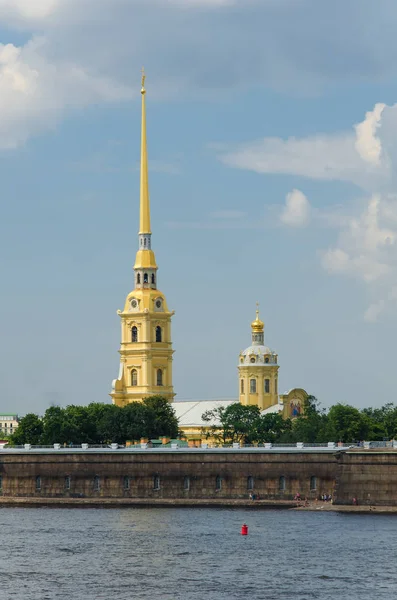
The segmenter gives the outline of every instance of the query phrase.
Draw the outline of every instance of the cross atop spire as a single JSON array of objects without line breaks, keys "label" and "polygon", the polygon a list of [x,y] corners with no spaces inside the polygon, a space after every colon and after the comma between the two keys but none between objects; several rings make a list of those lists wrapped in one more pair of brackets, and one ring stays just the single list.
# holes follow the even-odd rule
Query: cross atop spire
[{"label": "cross atop spire", "polygon": [[142,71],[141,89],[141,93],[144,94],[146,93],[145,85],[145,81],[146,77],[144,67],[142,67],[141,73]]}]

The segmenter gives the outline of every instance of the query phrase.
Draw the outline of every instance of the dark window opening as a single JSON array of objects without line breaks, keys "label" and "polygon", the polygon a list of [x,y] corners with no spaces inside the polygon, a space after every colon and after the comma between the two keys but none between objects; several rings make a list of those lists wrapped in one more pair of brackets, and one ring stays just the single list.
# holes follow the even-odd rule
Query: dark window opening
[{"label": "dark window opening", "polygon": [[157,372],[157,378],[156,376],[157,382],[157,386],[162,386],[163,384],[163,373],[161,369],[158,369]]},{"label": "dark window opening", "polygon": [[135,326],[133,326],[131,330],[131,341],[135,343],[136,342],[138,342],[138,328]]},{"label": "dark window opening", "polygon": [[137,376],[137,371],[136,369],[132,369],[131,374],[131,386],[136,386],[138,385]]},{"label": "dark window opening", "polygon": [[144,273],[144,277],[143,281],[144,285],[146,283],[147,285],[148,281],[148,274],[146,273]]}]

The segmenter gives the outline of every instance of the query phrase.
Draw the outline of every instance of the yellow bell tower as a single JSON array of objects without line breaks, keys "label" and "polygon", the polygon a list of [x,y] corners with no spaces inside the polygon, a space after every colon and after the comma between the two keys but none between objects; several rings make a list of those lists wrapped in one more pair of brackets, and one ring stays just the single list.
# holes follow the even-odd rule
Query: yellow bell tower
[{"label": "yellow bell tower", "polygon": [[277,363],[278,358],[277,354],[268,347],[264,345],[264,324],[259,318],[259,308],[257,303],[256,318],[251,324],[252,334],[252,344],[240,353],[238,369],[239,373],[239,399],[242,404],[247,405],[256,405],[262,410],[266,409],[274,405],[278,404],[278,372],[279,366]]},{"label": "yellow bell tower", "polygon": [[164,295],[157,288],[157,266],[154,253],[151,247],[150,206],[148,177],[148,166],[146,132],[145,76],[142,69],[142,116],[140,182],[140,222],[138,238],[138,248],[134,267],[135,289],[128,294],[123,311],[118,311],[121,321],[121,334],[120,365],[118,379],[113,381],[110,395],[114,404],[122,406],[134,401],[140,401],[152,395],[161,395],[171,402],[175,396],[172,383],[172,360],[173,352],[171,338],[171,318],[175,312],[169,312]]}]

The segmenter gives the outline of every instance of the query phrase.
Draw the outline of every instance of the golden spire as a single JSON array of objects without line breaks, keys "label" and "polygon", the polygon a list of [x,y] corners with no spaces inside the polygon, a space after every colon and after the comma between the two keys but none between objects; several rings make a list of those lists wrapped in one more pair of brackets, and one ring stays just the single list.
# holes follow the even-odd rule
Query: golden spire
[{"label": "golden spire", "polygon": [[256,319],[251,323],[251,327],[253,332],[257,332],[259,333],[264,331],[264,323],[259,318],[259,304],[257,301],[256,306]]},{"label": "golden spire", "polygon": [[146,93],[145,84],[145,75],[144,68],[142,68],[142,85],[141,89],[142,101],[142,114],[141,137],[141,154],[140,177],[140,223],[139,234],[151,234],[150,219],[150,202],[149,193],[148,170],[147,144],[146,135],[146,112],[145,97]]}]

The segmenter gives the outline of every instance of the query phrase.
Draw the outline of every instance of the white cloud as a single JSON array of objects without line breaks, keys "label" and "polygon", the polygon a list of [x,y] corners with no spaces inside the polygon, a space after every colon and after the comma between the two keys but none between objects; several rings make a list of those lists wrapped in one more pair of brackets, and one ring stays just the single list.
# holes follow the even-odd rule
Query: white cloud
[{"label": "white cloud", "polygon": [[378,318],[385,308],[385,301],[383,300],[379,300],[379,301],[372,304],[367,309],[364,314],[364,320],[368,322],[375,322],[379,319]]},{"label": "white cloud", "polygon": [[367,162],[375,165],[379,165],[381,156],[382,148],[380,139],[376,136],[376,132],[380,125],[382,113],[386,105],[382,103],[377,103],[372,111],[367,112],[363,121],[355,126],[356,136],[355,148],[362,159]]},{"label": "white cloud", "polygon": [[378,102],[352,130],[331,135],[325,134],[298,139],[266,138],[262,140],[242,144],[234,148],[218,148],[220,160],[228,165],[261,173],[275,173],[302,176],[316,180],[348,181],[367,193],[353,205],[346,205],[336,211],[330,207],[311,209],[302,198],[289,196],[281,214],[281,221],[292,225],[306,225],[310,209],[311,221],[317,225],[326,225],[340,229],[336,243],[320,253],[322,265],[327,272],[354,278],[364,283],[372,300],[365,316],[365,320],[374,320],[395,301],[391,292],[397,285],[397,198],[395,191],[397,180],[397,105],[389,106]]},{"label": "white cloud", "polygon": [[[315,0],[32,0],[0,0],[0,19],[9,41],[12,28],[16,29],[19,41],[22,29],[31,39],[19,48],[18,74],[2,71],[2,93],[14,97],[4,111],[4,101],[0,111],[0,131],[7,130],[8,146],[18,145],[35,133],[54,125],[64,112],[73,107],[126,99],[125,89],[135,88],[132,73],[139,73],[143,61],[146,66],[153,96],[223,94],[233,88],[243,89],[263,85],[278,90],[288,88],[292,93],[317,94],[322,85],[343,81],[347,78],[352,82],[367,77],[383,77],[392,81],[397,73],[397,50],[393,34],[383,24],[393,22],[397,8],[392,2],[380,12],[374,5],[357,0],[350,0],[345,14],[355,13],[356,20],[341,18],[340,12],[331,10]],[[353,175],[357,167],[352,135],[341,158],[332,150],[324,163],[314,162],[312,175],[320,179],[349,178],[344,159]],[[305,170],[299,157],[295,156],[295,173]],[[16,88],[19,81],[28,81],[28,91]],[[31,110],[26,101],[32,93],[32,85],[35,89]],[[295,149],[309,152],[298,139]],[[373,31],[383,31],[382,45]],[[292,153],[294,144],[290,139],[288,148]],[[322,145],[320,137],[312,142]],[[35,43],[39,35],[41,44]],[[356,29],[357,18],[361,25]]]},{"label": "white cloud", "polygon": [[0,15],[4,19],[11,18],[14,16],[22,17],[24,19],[31,20],[42,19],[47,17],[53,13],[60,5],[62,0],[0,0]]},{"label": "white cloud", "polygon": [[131,92],[126,86],[121,86],[109,79],[86,72],[79,65],[61,61],[56,67],[46,60],[41,53],[42,48],[45,43],[42,38],[36,38],[21,48],[12,44],[0,45],[0,149],[14,148],[24,143],[29,136],[41,130],[54,127],[65,111],[74,108],[80,108],[95,102],[113,101],[133,97]]},{"label": "white cloud", "polygon": [[283,224],[293,227],[302,227],[308,224],[310,217],[310,205],[306,196],[299,189],[295,189],[286,195],[286,204],[280,216],[280,219]]},{"label": "white cloud", "polygon": [[[367,112],[364,120],[354,126],[355,132],[349,131],[332,134],[320,134],[298,139],[293,137],[285,139],[270,137],[241,144],[235,147],[215,146],[218,151],[218,158],[228,166],[253,171],[259,173],[287,174],[327,181],[333,180],[350,182],[361,188],[372,192],[380,185],[384,185],[392,176],[392,167],[386,147],[382,152],[382,139],[374,134],[381,126],[383,114],[397,127],[397,105],[389,107],[378,102],[372,111]],[[383,135],[386,141],[391,132],[385,131]]]},{"label": "white cloud", "polygon": [[380,196],[373,196],[370,200],[366,209],[359,217],[352,217],[347,226],[341,233],[336,247],[328,249],[323,256],[323,265],[327,272],[351,275],[360,279],[369,284],[390,274],[394,269],[390,251],[395,254],[395,244],[397,237],[397,231],[393,231],[381,224],[382,218],[382,205]]}]

